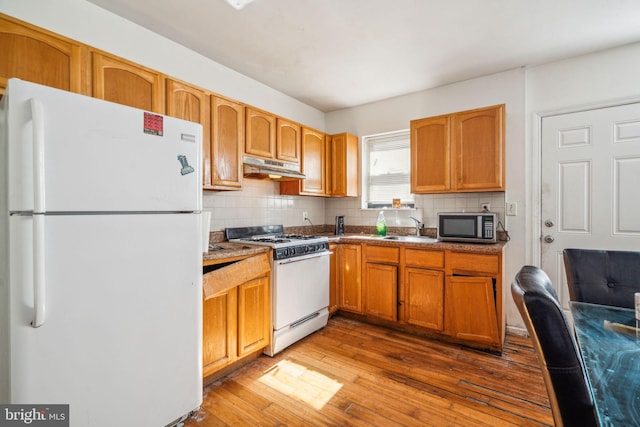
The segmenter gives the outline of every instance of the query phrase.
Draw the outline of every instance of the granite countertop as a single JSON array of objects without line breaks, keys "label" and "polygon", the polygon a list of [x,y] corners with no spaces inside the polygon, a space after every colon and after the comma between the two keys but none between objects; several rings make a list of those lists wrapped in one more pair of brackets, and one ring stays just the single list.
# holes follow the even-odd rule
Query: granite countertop
[{"label": "granite countertop", "polygon": [[219,242],[210,243],[209,247],[210,249],[207,253],[203,254],[203,263],[214,264],[218,262],[223,262],[229,259],[247,257],[268,252],[272,249],[266,246],[250,245],[225,241]]},{"label": "granite countertop", "polygon": [[[481,244],[431,241],[433,240],[427,239],[423,242],[390,240],[382,237],[369,234],[357,233],[350,233],[340,236],[334,234],[322,233],[316,233],[328,237],[330,242],[341,243],[363,243],[387,246],[398,246],[410,247],[418,249],[451,250],[480,253],[501,253],[507,242],[499,242],[495,244]],[[209,252],[203,255],[203,262],[207,264],[214,264],[232,259],[247,257],[271,251],[269,246],[262,246],[228,242],[229,241],[214,241],[210,243],[210,248]],[[394,237],[390,233],[387,237]]]},{"label": "granite countertop", "polygon": [[[363,243],[390,246],[399,246],[410,247],[418,249],[451,250],[470,252],[493,253],[501,253],[504,247],[508,243],[504,240],[494,244],[471,243],[449,242],[434,241],[426,238],[424,242],[416,241],[404,241],[400,240],[386,239],[381,236],[366,234],[352,234],[348,233],[342,236],[331,235],[330,242],[334,236],[339,240],[333,240],[342,243]],[[389,234],[385,237],[395,237]]]}]

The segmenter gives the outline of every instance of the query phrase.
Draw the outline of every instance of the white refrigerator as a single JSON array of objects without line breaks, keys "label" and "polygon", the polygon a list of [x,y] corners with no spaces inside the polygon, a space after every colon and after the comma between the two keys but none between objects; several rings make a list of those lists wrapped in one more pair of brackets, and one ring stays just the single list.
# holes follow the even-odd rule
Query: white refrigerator
[{"label": "white refrigerator", "polygon": [[11,78],[0,106],[0,319],[0,404],[69,404],[70,426],[167,426],[198,408],[202,401],[201,325],[202,312],[201,157],[202,129],[200,125]]}]

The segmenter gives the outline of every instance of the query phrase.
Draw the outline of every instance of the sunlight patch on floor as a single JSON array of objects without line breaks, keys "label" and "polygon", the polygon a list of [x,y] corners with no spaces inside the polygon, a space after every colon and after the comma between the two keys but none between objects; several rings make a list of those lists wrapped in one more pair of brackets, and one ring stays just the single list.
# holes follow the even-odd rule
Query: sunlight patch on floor
[{"label": "sunlight patch on floor", "polygon": [[267,371],[258,381],[286,395],[297,399],[310,405],[317,410],[321,409],[339,390],[342,386],[342,384],[324,375],[288,360],[282,360]]}]

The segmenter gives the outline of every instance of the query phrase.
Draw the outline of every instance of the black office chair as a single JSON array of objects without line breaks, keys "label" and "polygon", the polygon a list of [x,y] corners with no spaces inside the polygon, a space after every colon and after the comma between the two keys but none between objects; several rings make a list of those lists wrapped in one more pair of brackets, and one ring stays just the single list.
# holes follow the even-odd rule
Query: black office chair
[{"label": "black office chair", "polygon": [[576,301],[630,308],[634,308],[634,292],[640,292],[640,252],[626,251],[575,249],[564,249],[563,255],[570,299]]},{"label": "black office chair", "polygon": [[592,396],[581,357],[572,330],[567,322],[550,279],[541,269],[533,266],[524,266],[515,277],[511,286],[512,295],[530,335],[539,360],[541,364],[543,376],[556,426],[567,426],[586,427],[598,425]]}]

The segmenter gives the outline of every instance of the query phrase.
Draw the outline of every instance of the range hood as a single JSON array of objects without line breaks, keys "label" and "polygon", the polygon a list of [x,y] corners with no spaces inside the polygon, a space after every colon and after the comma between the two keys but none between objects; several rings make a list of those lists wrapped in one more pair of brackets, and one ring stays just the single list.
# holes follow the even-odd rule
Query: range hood
[{"label": "range hood", "polygon": [[288,163],[274,160],[270,160],[247,156],[243,156],[243,169],[244,175],[250,177],[255,176],[265,178],[267,177],[273,179],[304,179],[305,175],[300,172],[300,165],[298,164]]}]

